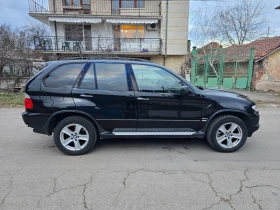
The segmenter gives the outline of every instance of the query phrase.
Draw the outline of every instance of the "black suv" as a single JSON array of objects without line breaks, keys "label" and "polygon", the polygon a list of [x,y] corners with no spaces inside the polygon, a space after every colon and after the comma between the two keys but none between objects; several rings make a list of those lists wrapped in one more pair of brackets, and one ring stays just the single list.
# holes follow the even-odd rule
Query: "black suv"
[{"label": "black suv", "polygon": [[26,97],[25,102],[26,111],[22,115],[24,122],[37,133],[50,135],[54,134],[54,140],[57,147],[64,153],[70,155],[80,155],[90,152],[97,140],[106,138],[127,137],[143,137],[168,138],[172,137],[189,138],[205,138],[214,149],[221,152],[234,152],[243,146],[248,136],[250,137],[259,127],[259,115],[254,102],[250,101],[243,96],[221,90],[196,87],[180,76],[162,66],[146,61],[134,59],[92,59],[85,60],[68,60],[53,62],[28,81],[25,88]]}]

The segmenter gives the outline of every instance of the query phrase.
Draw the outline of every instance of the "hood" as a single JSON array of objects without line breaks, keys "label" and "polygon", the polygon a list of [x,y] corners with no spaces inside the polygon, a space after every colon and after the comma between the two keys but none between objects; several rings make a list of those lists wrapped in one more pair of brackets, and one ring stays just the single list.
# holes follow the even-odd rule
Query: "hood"
[{"label": "hood", "polygon": [[244,99],[249,100],[249,98],[247,96],[231,92],[219,89],[211,88],[200,88],[201,93],[202,95],[217,96],[231,98]]}]

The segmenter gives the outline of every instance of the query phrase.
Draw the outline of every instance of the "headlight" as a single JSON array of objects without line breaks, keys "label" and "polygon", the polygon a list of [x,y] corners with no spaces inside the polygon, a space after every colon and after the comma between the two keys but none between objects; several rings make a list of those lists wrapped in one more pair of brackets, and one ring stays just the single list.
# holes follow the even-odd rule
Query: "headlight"
[{"label": "headlight", "polygon": [[251,107],[253,108],[252,109],[256,111],[257,112],[258,111],[256,105],[255,105]]}]

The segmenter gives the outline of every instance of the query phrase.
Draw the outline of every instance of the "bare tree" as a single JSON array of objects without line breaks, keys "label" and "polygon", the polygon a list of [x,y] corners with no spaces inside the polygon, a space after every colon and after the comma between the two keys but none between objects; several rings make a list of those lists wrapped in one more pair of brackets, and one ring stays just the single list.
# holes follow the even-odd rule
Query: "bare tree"
[{"label": "bare tree", "polygon": [[[35,49],[36,41],[40,42],[43,41],[43,37],[50,36],[50,31],[49,26],[48,26],[45,24],[38,21],[29,21],[25,26],[26,39],[27,45],[28,43],[29,48]],[[36,43],[40,46],[42,46],[44,44],[42,43]]]},{"label": "bare tree", "polygon": [[191,31],[190,31],[192,39],[193,44],[199,48],[198,52],[201,55],[212,55],[207,57],[209,65],[212,71],[218,76],[218,72],[217,67],[215,64],[216,60],[215,56],[220,52],[220,47],[226,43],[225,39],[222,32],[222,26],[220,21],[218,21],[220,12],[220,8],[218,5],[214,6],[210,5],[209,3],[205,3],[202,7],[199,7],[192,11],[193,17],[191,20]]},{"label": "bare tree", "polygon": [[26,36],[24,32],[17,29],[12,29],[10,25],[5,24],[0,26],[0,72],[0,76],[3,76],[3,71],[4,67],[8,65],[15,59],[17,59],[22,56],[25,55],[26,48],[26,44],[25,39]]},{"label": "bare tree", "polygon": [[228,43],[233,44],[241,45],[247,42],[252,41],[261,37],[267,34],[267,29],[264,27],[267,22],[267,19],[265,15],[266,11],[266,6],[263,0],[239,0],[239,2],[233,6],[222,9],[219,13],[219,18],[217,19],[221,24],[221,29],[224,37]]}]

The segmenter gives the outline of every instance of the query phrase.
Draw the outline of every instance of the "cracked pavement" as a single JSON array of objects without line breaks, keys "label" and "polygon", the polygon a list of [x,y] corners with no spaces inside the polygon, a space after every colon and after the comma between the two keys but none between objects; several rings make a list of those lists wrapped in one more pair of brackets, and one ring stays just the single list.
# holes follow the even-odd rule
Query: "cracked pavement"
[{"label": "cracked pavement", "polygon": [[31,129],[25,126],[20,115],[23,109],[0,109],[0,210],[30,210],[34,209],[53,210],[60,209],[75,210],[107,210],[145,209],[154,210],[177,209],[200,210],[204,209],[219,210],[260,210],[280,210],[280,109],[274,108],[261,108],[261,128],[252,138],[248,138],[246,145],[240,150],[231,154],[218,153],[211,149],[203,140],[195,139],[128,139],[106,140],[98,142],[94,150],[88,155],[77,157],[64,156],[55,146],[52,137],[33,133]]}]

